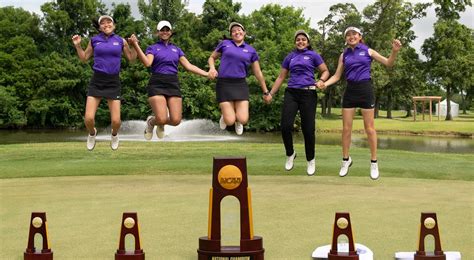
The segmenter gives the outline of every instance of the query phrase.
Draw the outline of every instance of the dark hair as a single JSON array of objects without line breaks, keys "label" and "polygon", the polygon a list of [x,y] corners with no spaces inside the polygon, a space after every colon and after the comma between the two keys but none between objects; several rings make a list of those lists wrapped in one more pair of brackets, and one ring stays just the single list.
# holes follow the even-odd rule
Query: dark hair
[{"label": "dark hair", "polygon": [[[313,49],[310,43],[310,39],[303,33],[300,33],[296,35],[294,41],[296,44],[296,40],[297,36],[302,35],[306,37],[304,38],[307,38],[308,44],[307,49],[309,50],[313,50]],[[293,49],[296,50],[297,50],[297,48]]]},{"label": "dark hair", "polygon": [[99,32],[100,32],[100,24],[98,22],[98,17],[93,17],[92,20],[92,24],[95,29]]}]

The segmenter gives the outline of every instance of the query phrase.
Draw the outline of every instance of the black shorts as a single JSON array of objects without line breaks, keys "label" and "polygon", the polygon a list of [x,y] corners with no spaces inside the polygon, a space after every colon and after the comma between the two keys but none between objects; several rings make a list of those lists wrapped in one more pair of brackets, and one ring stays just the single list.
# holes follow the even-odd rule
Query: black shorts
[{"label": "black shorts", "polygon": [[150,97],[158,95],[162,95],[168,97],[174,96],[179,97],[183,96],[181,94],[179,82],[178,78],[176,74],[161,74],[155,73],[151,75],[147,88],[148,96]]},{"label": "black shorts", "polygon": [[87,96],[99,97],[103,97],[109,99],[116,100],[120,100],[121,96],[121,86],[120,79],[118,74],[107,74],[99,72],[94,72],[94,73],[88,87]]},{"label": "black shorts", "polygon": [[358,107],[364,109],[373,109],[375,106],[375,100],[374,93],[371,80],[355,82],[348,82],[343,98],[343,102],[342,107],[345,108],[356,108]]},{"label": "black shorts", "polygon": [[216,85],[216,96],[218,103],[229,101],[249,100],[249,88],[245,78],[218,78]]}]

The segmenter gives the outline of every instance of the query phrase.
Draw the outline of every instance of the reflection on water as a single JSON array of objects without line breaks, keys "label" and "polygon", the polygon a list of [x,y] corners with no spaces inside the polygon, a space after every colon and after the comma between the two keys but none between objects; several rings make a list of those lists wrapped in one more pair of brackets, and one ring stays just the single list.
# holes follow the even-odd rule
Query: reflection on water
[{"label": "reflection on water", "polygon": [[[229,131],[220,130],[218,124],[209,120],[200,119],[196,120],[183,121],[180,125],[175,127],[171,126],[165,126],[165,139],[158,140],[155,133],[151,141],[158,142],[214,141],[227,141],[250,142],[273,143],[282,143],[280,133],[258,133],[244,132],[244,135],[238,137],[229,127]],[[470,138],[441,137],[425,136],[412,136],[378,135],[378,145],[379,149],[390,149],[420,152],[457,153],[474,153],[474,139]],[[56,142],[85,141],[87,133],[83,130],[0,130],[0,144],[27,143]],[[134,121],[124,121],[120,133],[120,137],[121,141],[144,141],[143,133],[145,126],[145,121],[132,120]],[[337,133],[317,133],[316,138],[317,145],[340,145],[341,134]],[[365,135],[356,135],[352,134],[352,147],[368,147],[367,139]],[[110,128],[99,130],[98,136],[98,140],[110,140]],[[294,135],[294,143],[303,143],[302,133],[298,132]]]}]

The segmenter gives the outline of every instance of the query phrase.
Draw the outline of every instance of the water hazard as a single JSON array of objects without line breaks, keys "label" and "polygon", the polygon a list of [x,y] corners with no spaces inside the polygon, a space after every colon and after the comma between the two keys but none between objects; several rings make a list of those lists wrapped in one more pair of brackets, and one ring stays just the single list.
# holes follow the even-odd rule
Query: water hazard
[{"label": "water hazard", "polygon": [[[202,141],[225,142],[246,142],[269,143],[282,143],[281,137],[279,132],[269,133],[262,133],[246,132],[241,136],[237,136],[231,127],[226,131],[219,128],[218,123],[205,119],[197,119],[195,120],[185,120],[178,126],[165,126],[165,137],[162,139],[157,139],[155,132],[151,142],[187,142],[191,141],[196,142]],[[411,136],[389,135],[378,135],[378,145],[379,149],[389,149],[422,152],[455,153],[474,153],[474,139],[470,138],[463,138],[436,136]],[[0,144],[29,143],[57,142],[85,141],[87,133],[83,130],[0,130]],[[120,133],[120,141],[145,141],[143,134],[145,127],[145,122],[139,120],[123,121]],[[317,145],[340,145],[341,139],[341,134],[337,133],[317,133],[316,138]],[[366,135],[352,134],[352,147],[368,147]],[[105,141],[110,140],[110,128],[99,129],[98,140]],[[295,132],[294,137],[294,143],[303,143],[303,137],[301,132]]]}]

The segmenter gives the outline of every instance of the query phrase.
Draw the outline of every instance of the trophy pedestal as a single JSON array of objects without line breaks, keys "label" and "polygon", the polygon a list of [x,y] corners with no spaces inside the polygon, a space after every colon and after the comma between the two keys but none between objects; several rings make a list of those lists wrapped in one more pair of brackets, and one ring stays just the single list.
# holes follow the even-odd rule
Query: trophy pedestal
[{"label": "trophy pedestal", "polygon": [[[414,260],[415,258],[415,252],[396,252],[395,255],[394,259],[397,260]],[[456,251],[446,251],[444,253],[446,257],[445,259],[448,260],[461,260],[461,253]],[[433,259],[431,258],[426,258],[429,259]]]},{"label": "trophy pedestal", "polygon": [[[374,260],[373,253],[368,247],[364,246],[366,245],[356,243],[355,245],[357,254],[358,254],[359,258],[359,260]],[[312,255],[312,259],[315,260],[327,260],[331,247],[331,245],[327,245],[316,248],[313,252]],[[342,251],[347,251],[349,247],[348,243],[338,243],[338,248]]]},{"label": "trophy pedestal", "polygon": [[253,257],[250,259],[257,260],[264,260],[263,238],[255,235],[254,238],[246,240],[241,240],[241,246],[220,246],[220,240],[211,240],[206,237],[200,237],[199,240],[198,259],[201,260],[207,260],[211,257]]},{"label": "trophy pedestal", "polygon": [[145,253],[141,250],[129,251],[117,250],[117,252],[115,254],[115,260],[144,260],[145,258]]},{"label": "trophy pedestal", "polygon": [[53,252],[50,250],[37,250],[39,251],[29,252],[24,252],[24,260],[53,260]]}]

